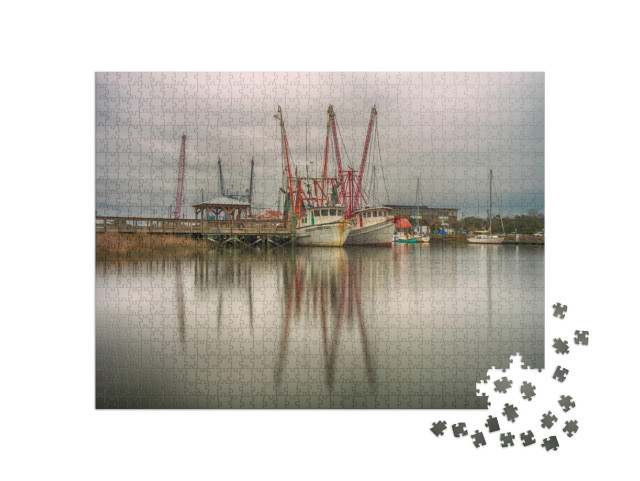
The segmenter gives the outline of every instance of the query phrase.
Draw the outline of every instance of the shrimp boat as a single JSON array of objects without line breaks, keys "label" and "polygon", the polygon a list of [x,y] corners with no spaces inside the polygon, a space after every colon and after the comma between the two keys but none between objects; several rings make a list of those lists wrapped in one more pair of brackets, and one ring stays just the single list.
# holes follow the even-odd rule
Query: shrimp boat
[{"label": "shrimp boat", "polygon": [[[373,149],[369,149],[373,135],[377,139],[377,127],[374,131],[377,119],[377,111],[375,106],[372,107],[360,167],[357,171],[351,168],[343,168],[338,139],[338,129],[335,110],[331,104],[327,112],[328,116],[325,149],[325,166],[328,154],[330,137],[332,136],[339,181],[337,194],[339,202],[345,206],[345,219],[349,220],[350,232],[345,244],[362,246],[371,245],[390,245],[395,228],[390,208],[381,206],[370,206],[367,201],[363,184],[368,159],[370,158],[369,165],[373,165]],[[375,166],[373,166],[373,174],[370,178],[375,182]]]},{"label": "shrimp boat", "polygon": [[312,207],[307,209],[300,218],[299,223],[296,229],[296,244],[300,245],[338,247],[344,245],[349,235],[350,229],[350,224],[344,220],[344,207],[335,205],[337,206]]},{"label": "shrimp boat", "polygon": [[492,170],[490,170],[490,187],[489,196],[490,200],[489,205],[489,228],[487,231],[483,231],[477,232],[475,236],[467,239],[468,242],[472,244],[483,244],[498,245],[503,243],[504,238],[497,235],[492,235],[492,193],[493,177]]},{"label": "shrimp boat", "polygon": [[347,240],[346,245],[386,245],[390,244],[395,230],[395,225],[393,219],[390,215],[391,209],[387,207],[367,207],[363,209],[356,210],[350,220],[351,231]]},{"label": "shrimp boat", "polygon": [[[295,241],[297,245],[336,247],[343,246],[349,235],[350,227],[344,216],[345,208],[337,202],[336,185],[336,179],[326,177],[326,156],[324,172],[322,178],[300,177],[293,175],[284,121],[281,107],[278,105],[278,114],[273,116],[280,121],[283,151],[286,162],[287,184],[288,190],[280,189],[285,195],[285,209],[292,217],[295,227]],[[328,192],[332,192],[331,197]]]}]

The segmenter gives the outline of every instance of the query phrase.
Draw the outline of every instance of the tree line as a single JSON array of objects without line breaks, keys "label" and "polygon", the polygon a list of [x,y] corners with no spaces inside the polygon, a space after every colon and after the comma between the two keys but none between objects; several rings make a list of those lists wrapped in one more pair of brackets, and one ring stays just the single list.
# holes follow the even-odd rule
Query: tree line
[{"label": "tree line", "polygon": [[[501,234],[503,226],[505,234],[511,234],[517,231],[519,234],[533,234],[544,230],[544,214],[540,214],[535,212],[530,212],[525,215],[518,215],[511,217],[501,217],[497,215],[492,218],[492,232]],[[466,217],[454,223],[450,226],[458,232],[465,231],[467,232],[487,230],[489,225],[487,218],[470,217]]]}]

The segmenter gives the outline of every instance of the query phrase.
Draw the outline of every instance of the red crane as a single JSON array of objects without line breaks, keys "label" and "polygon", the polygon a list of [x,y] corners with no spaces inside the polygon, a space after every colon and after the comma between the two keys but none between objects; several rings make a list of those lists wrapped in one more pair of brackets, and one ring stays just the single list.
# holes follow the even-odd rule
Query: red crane
[{"label": "red crane", "polygon": [[186,136],[187,135],[183,134],[181,144],[179,163],[178,180],[176,201],[175,210],[175,219],[180,219],[182,209],[183,195],[184,178],[185,166],[185,154]]}]

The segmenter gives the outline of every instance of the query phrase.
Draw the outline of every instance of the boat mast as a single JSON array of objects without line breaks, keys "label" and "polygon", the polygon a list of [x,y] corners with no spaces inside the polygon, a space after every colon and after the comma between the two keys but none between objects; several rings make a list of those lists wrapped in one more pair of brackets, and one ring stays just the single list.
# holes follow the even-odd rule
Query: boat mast
[{"label": "boat mast", "polygon": [[417,213],[418,197],[419,189],[420,179],[419,177],[417,181],[416,194],[415,206],[414,215],[414,232],[415,230],[415,229],[418,224]]},{"label": "boat mast", "polygon": [[283,117],[282,110],[280,106],[278,106],[278,114],[274,115],[275,118],[278,119],[280,124],[282,141],[286,159],[286,164],[287,170],[289,191],[288,193],[290,198],[291,206],[298,215],[300,213],[296,211],[297,206],[294,200],[293,188],[292,183],[292,176],[288,150],[287,139],[284,123]]},{"label": "boat mast", "polygon": [[491,235],[492,231],[492,171],[490,168],[490,190],[489,201],[490,199],[489,208],[489,235]]}]

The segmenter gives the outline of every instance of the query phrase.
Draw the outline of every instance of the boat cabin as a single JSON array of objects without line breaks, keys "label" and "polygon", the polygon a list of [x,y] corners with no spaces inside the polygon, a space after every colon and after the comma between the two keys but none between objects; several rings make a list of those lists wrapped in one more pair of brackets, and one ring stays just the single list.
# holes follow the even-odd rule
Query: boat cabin
[{"label": "boat cabin", "polygon": [[350,222],[352,228],[360,228],[386,221],[391,215],[392,209],[387,207],[367,207],[354,212]]},{"label": "boat cabin", "polygon": [[302,228],[303,227],[326,224],[338,222],[344,220],[344,206],[335,205],[337,206],[317,207],[308,208],[305,213],[300,216],[298,227]]}]

